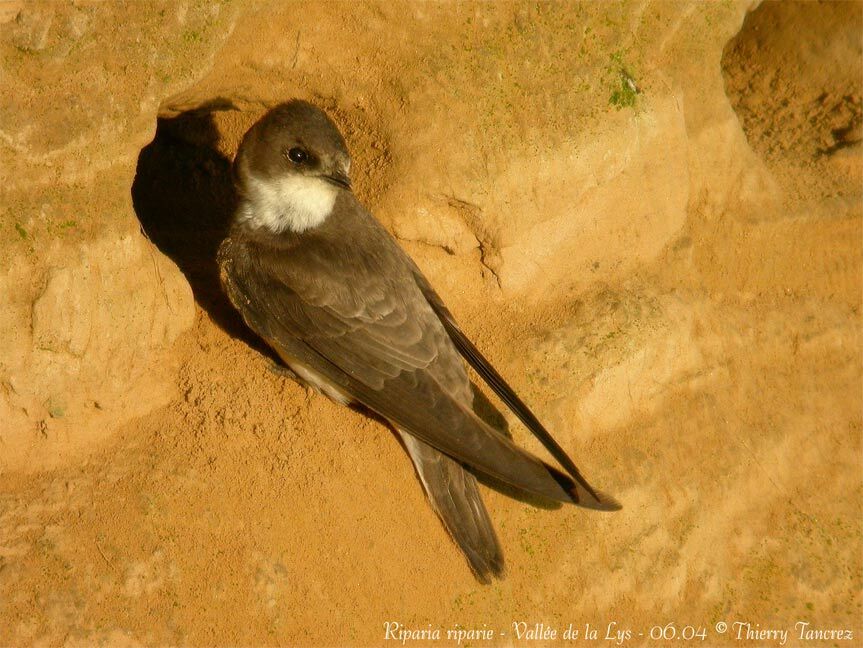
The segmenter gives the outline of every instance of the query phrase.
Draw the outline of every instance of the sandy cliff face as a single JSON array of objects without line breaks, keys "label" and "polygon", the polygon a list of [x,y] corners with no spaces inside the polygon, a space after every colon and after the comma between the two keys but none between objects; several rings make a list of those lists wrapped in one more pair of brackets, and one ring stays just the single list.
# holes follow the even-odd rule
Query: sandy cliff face
[{"label": "sandy cliff face", "polygon": [[[861,255],[861,126],[863,4],[749,3],[366,4],[213,3],[155,5],[6,3],[0,10],[4,94],[0,95],[0,252],[0,635],[0,643],[381,643],[384,620],[419,627],[487,626],[510,633],[512,621],[604,626],[614,620],[646,633],[659,621],[704,626],[716,646],[715,622],[741,620],[792,628],[797,620],[861,632]],[[607,517],[572,509],[540,510],[487,491],[508,563],[508,580],[480,589],[430,510],[402,450],[381,424],[330,403],[267,371],[267,361],[218,291],[212,258],[234,204],[229,164],[245,129],[272,104],[294,96],[314,101],[330,112],[348,137],[356,192],[419,263],[470,333],[596,483],[624,501],[624,511]],[[540,451],[515,423],[516,440]]]},{"label": "sandy cliff face", "polygon": [[54,465],[88,448],[124,422],[167,401],[173,372],[159,369],[166,360],[163,352],[193,320],[192,292],[173,265],[141,235],[129,192],[140,148],[152,138],[155,112],[166,94],[191,82],[205,70],[216,48],[230,30],[233,12],[217,5],[192,8],[178,6],[152,10],[114,5],[4,2],[0,42],[3,93],[0,102],[0,141],[3,181],[0,190],[0,247],[4,261],[0,273],[0,323],[0,434],[2,470],[33,469]]}]

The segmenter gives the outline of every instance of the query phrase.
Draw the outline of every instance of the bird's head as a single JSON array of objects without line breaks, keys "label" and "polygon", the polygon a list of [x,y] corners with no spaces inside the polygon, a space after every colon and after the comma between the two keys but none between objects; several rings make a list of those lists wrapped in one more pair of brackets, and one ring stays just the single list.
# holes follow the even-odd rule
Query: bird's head
[{"label": "bird's head", "polygon": [[251,227],[268,229],[275,233],[287,231],[301,232],[320,225],[330,214],[340,191],[350,191],[349,173],[351,161],[344,139],[332,120],[320,109],[304,101],[294,100],[277,106],[265,114],[244,136],[234,162],[234,173],[241,201],[237,216]]}]

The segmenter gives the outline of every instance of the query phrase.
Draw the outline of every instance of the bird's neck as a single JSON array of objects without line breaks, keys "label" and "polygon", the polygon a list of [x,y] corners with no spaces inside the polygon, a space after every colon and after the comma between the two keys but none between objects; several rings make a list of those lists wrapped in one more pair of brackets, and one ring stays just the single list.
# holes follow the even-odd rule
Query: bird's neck
[{"label": "bird's neck", "polygon": [[299,233],[321,225],[332,212],[338,193],[337,189],[322,179],[308,176],[291,175],[277,178],[262,180],[251,176],[247,177],[243,187],[241,200],[237,212],[237,219],[253,229],[265,229],[273,233],[282,233],[288,231]]}]

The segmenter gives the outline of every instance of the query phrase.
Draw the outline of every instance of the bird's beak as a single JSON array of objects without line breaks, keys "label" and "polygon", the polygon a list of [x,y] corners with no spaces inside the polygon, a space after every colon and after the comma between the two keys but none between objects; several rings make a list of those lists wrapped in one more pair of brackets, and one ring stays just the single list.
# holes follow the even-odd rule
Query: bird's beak
[{"label": "bird's beak", "polygon": [[348,190],[351,190],[351,186],[350,179],[344,174],[338,171],[334,171],[331,175],[326,175],[322,176],[325,180],[335,185]]}]

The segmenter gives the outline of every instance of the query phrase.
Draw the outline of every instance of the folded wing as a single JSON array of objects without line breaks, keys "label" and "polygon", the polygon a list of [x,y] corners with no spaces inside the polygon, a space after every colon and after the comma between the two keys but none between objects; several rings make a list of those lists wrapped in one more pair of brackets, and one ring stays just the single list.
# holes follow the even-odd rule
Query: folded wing
[{"label": "folded wing", "polygon": [[[560,501],[576,502],[578,488],[571,479],[518,447],[474,415],[469,381],[461,360],[441,322],[396,253],[380,246],[340,245],[339,240],[306,237],[301,244],[287,250],[240,237],[227,239],[220,251],[221,276],[228,295],[250,326],[288,361],[303,364],[404,431],[462,463],[530,493]],[[358,249],[380,250],[379,254],[348,256]]]},{"label": "folded wing", "polygon": [[542,424],[529,408],[463,332],[442,300],[412,261],[411,263],[417,283],[426,298],[440,319],[459,352],[507,406],[537,438],[574,479],[579,487],[577,491],[579,505],[600,510],[617,510],[622,507],[614,498],[593,488],[585,479],[573,461]]}]

